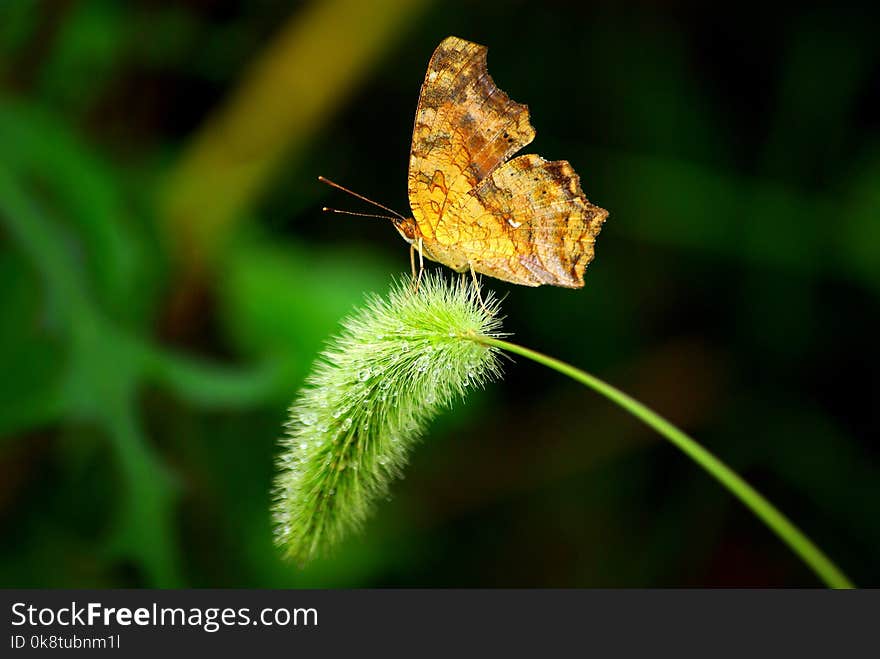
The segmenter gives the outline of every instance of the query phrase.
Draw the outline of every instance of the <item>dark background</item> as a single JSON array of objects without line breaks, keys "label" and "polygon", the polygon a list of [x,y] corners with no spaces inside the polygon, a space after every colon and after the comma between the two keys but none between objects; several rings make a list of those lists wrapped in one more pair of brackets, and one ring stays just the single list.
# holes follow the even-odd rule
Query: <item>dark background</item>
[{"label": "dark background", "polygon": [[0,11],[0,585],[33,587],[690,586],[816,586],[816,578],[758,520],[678,451],[606,401],[531,363],[509,364],[506,377],[444,416],[412,457],[412,465],[362,533],[304,571],[281,562],[271,542],[269,498],[276,444],[288,404],[323,342],[367,292],[385,292],[393,274],[409,271],[407,248],[386,221],[321,214],[322,205],[369,211],[369,207],[315,182],[321,173],[397,209],[406,210],[406,171],[413,116],[427,61],[440,40],[451,33],[490,46],[489,70],[500,87],[529,107],[539,136],[527,151],[572,162],[590,199],[611,211],[582,291],[486,284],[505,297],[505,327],[521,343],[585,368],[620,386],[689,431],[786,511],[859,585],[880,586],[877,338],[880,334],[880,10],[782,9],[769,3],[727,9],[686,3],[293,2],[13,0]]}]

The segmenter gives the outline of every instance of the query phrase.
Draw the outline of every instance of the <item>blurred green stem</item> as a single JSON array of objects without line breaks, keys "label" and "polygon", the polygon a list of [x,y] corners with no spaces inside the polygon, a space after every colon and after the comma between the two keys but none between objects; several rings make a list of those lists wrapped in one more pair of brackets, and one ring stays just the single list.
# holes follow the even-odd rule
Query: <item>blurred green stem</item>
[{"label": "blurred green stem", "polygon": [[281,166],[302,152],[349,94],[429,4],[429,0],[330,0],[303,4],[277,32],[243,73],[240,81],[220,107],[214,111],[190,143],[169,175],[162,210],[169,248],[184,278],[202,279],[212,267],[236,224],[246,218],[248,210]]},{"label": "blurred green stem", "polygon": [[697,442],[659,415],[618,389],[594,376],[561,361],[521,346],[502,340],[477,335],[465,337],[488,346],[493,346],[532,360],[574,379],[609,399],[655,430],[679,448],[716,479],[758,516],[773,532],[797,554],[828,587],[835,588],[854,588],[854,584],[845,575],[818,547],[779,510],[735,472]]}]

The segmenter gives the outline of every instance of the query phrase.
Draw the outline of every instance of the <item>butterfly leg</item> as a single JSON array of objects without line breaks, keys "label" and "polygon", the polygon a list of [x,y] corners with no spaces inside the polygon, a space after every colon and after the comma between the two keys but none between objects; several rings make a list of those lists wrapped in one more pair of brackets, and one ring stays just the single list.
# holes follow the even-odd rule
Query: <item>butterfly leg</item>
[{"label": "butterfly leg", "polygon": [[415,258],[415,245],[410,243],[410,248],[409,253],[411,265],[411,273],[414,289],[415,291],[415,285],[417,274],[416,275]]},{"label": "butterfly leg", "polygon": [[469,264],[470,271],[472,279],[479,303],[482,308],[486,313],[491,315],[491,311],[487,307],[484,302],[481,294],[481,290],[480,283],[478,279],[475,271],[472,264]]},{"label": "butterfly leg", "polygon": [[419,266],[418,275],[416,279],[415,289],[417,293],[424,270],[423,245],[423,240],[420,236],[418,243],[419,262]]}]

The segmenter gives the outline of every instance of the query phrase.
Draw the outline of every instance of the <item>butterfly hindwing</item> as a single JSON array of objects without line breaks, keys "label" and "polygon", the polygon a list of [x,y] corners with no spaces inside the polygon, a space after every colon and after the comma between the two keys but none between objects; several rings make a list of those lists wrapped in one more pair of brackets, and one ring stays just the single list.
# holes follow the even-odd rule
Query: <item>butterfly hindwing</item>
[{"label": "butterfly hindwing", "polygon": [[579,178],[567,161],[549,162],[532,153],[515,158],[499,167],[477,187],[460,214],[471,217],[475,215],[494,218],[510,245],[501,253],[496,253],[493,244],[486,246],[475,243],[459,244],[460,249],[474,252],[468,258],[482,266],[476,270],[504,280],[534,286],[545,284],[576,288],[582,286],[584,270],[593,257],[594,243],[608,212],[590,203],[581,190]]}]

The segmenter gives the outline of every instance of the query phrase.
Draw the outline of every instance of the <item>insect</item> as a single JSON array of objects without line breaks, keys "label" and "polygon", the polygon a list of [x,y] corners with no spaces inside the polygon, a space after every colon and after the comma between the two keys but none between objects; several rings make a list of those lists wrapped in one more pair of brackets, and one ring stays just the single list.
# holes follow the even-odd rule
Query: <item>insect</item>
[{"label": "insect", "polygon": [[443,40],[432,55],[421,91],[415,119],[408,176],[408,195],[413,217],[405,216],[320,176],[320,180],[392,213],[388,218],[410,246],[411,262],[415,273],[414,253],[440,263],[460,272],[479,273],[517,284],[535,286],[545,284],[573,288],[582,288],[584,270],[594,255],[594,241],[609,213],[588,201],[581,188],[579,178],[567,161],[548,161],[533,153],[510,158],[535,138],[527,106],[515,102],[495,85],[487,70],[487,47],[452,36]]}]

